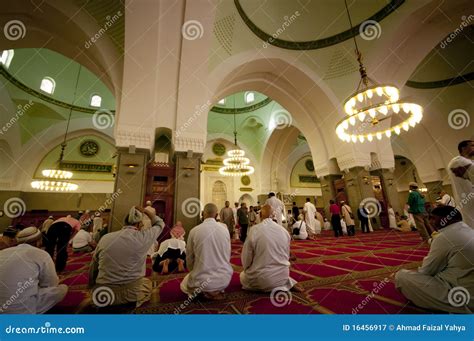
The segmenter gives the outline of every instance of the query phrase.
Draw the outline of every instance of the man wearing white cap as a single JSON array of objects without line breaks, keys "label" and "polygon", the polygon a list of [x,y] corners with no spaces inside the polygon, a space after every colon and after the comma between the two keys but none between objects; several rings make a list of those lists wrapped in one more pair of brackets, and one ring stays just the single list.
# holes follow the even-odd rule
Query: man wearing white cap
[{"label": "man wearing white cap", "polygon": [[458,148],[460,155],[453,158],[448,165],[448,173],[449,173],[457,207],[461,212],[463,217],[463,221],[469,226],[474,229],[474,167],[472,159],[474,158],[474,141],[466,140],[459,143]]},{"label": "man wearing white cap", "polygon": [[18,233],[17,236],[18,246],[8,248],[0,251],[0,276],[2,285],[0,285],[0,313],[15,314],[41,314],[46,312],[63,299],[68,291],[68,287],[64,284],[60,284],[53,261],[48,253],[40,249],[42,236],[41,232],[35,227],[28,227]]},{"label": "man wearing white cap", "polygon": [[274,192],[270,192],[266,201],[265,204],[271,206],[272,210],[272,214],[270,218],[275,221],[281,226],[283,226],[282,220],[283,216],[283,212],[285,212],[285,207],[282,201],[276,197]]},{"label": "man wearing white cap", "polygon": [[[113,305],[135,302],[138,307],[150,299],[152,288],[152,282],[145,277],[147,252],[152,244],[160,235],[164,226],[163,220],[148,210],[137,207],[132,207],[125,219],[125,225],[121,230],[106,234],[100,240],[96,248],[90,268],[89,285],[93,287],[92,296],[99,300],[103,293],[113,291],[112,299],[106,304]],[[143,221],[144,215],[148,216],[152,224],[151,228],[145,228]]]},{"label": "man wearing white cap", "polygon": [[415,221],[417,230],[419,231],[420,235],[424,241],[428,241],[430,238],[433,231],[428,220],[428,216],[424,207],[425,203],[424,197],[418,190],[418,184],[415,182],[410,182],[409,187],[410,193],[408,197],[407,204],[409,207],[408,212],[412,214]]}]

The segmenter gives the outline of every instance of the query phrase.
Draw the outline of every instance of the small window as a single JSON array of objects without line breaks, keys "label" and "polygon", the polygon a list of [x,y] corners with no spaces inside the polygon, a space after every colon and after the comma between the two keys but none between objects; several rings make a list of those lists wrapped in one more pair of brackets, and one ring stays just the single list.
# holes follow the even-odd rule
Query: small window
[{"label": "small window", "polygon": [[255,96],[254,92],[249,92],[245,93],[245,103],[248,104],[254,102],[255,98]]},{"label": "small window", "polygon": [[97,95],[94,95],[91,97],[90,106],[95,107],[99,107],[101,106],[101,102],[102,100],[101,96]]},{"label": "small window", "polygon": [[41,84],[40,89],[45,92],[49,94],[51,94],[54,92],[55,88],[55,82],[52,78],[48,77],[45,77],[41,82]]},{"label": "small window", "polygon": [[225,105],[225,98],[224,98],[220,100],[218,102],[219,105]]},{"label": "small window", "polygon": [[9,67],[11,62],[14,55],[14,51],[12,50],[5,50],[1,52],[0,63],[6,67],[4,68],[8,68]]}]

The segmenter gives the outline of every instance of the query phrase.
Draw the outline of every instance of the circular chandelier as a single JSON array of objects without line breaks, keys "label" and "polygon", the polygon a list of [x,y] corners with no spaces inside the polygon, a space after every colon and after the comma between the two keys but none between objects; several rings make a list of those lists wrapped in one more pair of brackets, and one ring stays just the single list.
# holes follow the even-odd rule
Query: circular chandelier
[{"label": "circular chandelier", "polygon": [[234,106],[234,139],[235,149],[231,150],[227,152],[228,157],[223,160],[224,167],[219,168],[219,173],[224,176],[242,176],[249,175],[254,173],[254,167],[250,166],[250,160],[245,157],[245,151],[239,148],[237,142],[236,120],[235,101],[235,96],[233,100]]},{"label": "circular chandelier", "polygon": [[[423,108],[419,105],[410,101],[400,100],[400,95],[399,90],[396,86],[390,85],[382,85],[378,84],[368,77],[366,70],[362,62],[362,55],[358,48],[357,42],[355,36],[353,36],[361,79],[356,91],[344,102],[344,111],[348,116],[337,123],[336,134],[341,140],[354,143],[358,142],[373,141],[376,137],[379,141],[384,137],[390,138],[394,132],[397,136],[403,131],[407,131],[420,122],[423,116]],[[350,25],[352,30],[352,23],[346,0],[345,0],[346,9],[348,16]]]},{"label": "circular chandelier", "polygon": [[224,159],[223,162],[224,166],[219,169],[219,174],[226,176],[240,176],[249,175],[254,173],[254,167],[250,166],[250,160],[245,157],[245,152],[240,149],[231,150],[227,153],[229,158]]},{"label": "circular chandelier", "polygon": [[[61,192],[68,191],[76,191],[79,187],[77,184],[66,181],[73,177],[73,173],[62,169],[62,163],[64,155],[64,151],[67,145],[66,141],[72,114],[72,106],[70,110],[63,142],[61,144],[61,149],[59,158],[56,163],[55,168],[47,169],[42,170],[42,175],[49,180],[39,180],[31,182],[31,187],[38,190],[47,191]],[[73,99],[72,103],[74,103],[76,96],[79,78],[82,66],[80,64],[76,80],[76,84],[74,92]]]}]

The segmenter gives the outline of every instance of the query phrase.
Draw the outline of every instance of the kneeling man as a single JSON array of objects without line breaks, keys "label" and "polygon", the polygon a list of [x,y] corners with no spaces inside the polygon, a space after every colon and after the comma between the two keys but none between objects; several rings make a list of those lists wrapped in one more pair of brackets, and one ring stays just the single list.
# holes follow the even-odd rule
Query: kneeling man
[{"label": "kneeling man", "polygon": [[419,307],[453,313],[474,313],[474,231],[462,221],[462,216],[457,208],[449,206],[440,206],[431,211],[430,222],[440,233],[433,239],[428,256],[424,259],[422,265],[417,271],[401,270],[395,275],[396,286],[404,296]]},{"label": "kneeling man", "polygon": [[204,222],[191,229],[186,246],[186,260],[187,266],[190,271],[183,280],[180,286],[182,291],[190,296],[197,294],[202,292],[206,298],[215,300],[224,298],[223,293],[229,284],[233,273],[232,267],[230,263],[231,249],[230,235],[225,225],[216,221],[218,210],[215,204],[210,203],[205,205],[203,213]]},{"label": "kneeling man", "polygon": [[1,280],[0,291],[0,307],[0,313],[15,314],[42,314],[46,312],[58,303],[62,301],[68,291],[68,287],[63,284],[59,284],[59,279],[56,272],[54,262],[48,253],[40,249],[42,240],[42,233],[35,227],[28,227],[19,232],[17,235],[18,246],[10,247],[0,251],[0,276]]},{"label": "kneeling man", "polygon": [[243,247],[242,254],[242,263],[244,270],[240,275],[240,280],[244,290],[271,291],[276,288],[286,292],[292,288],[296,291],[303,291],[289,275],[289,268],[290,246],[291,238],[288,232],[280,225],[271,220],[272,208],[270,205],[264,205],[261,209],[261,216],[262,222],[256,225],[251,228]]}]

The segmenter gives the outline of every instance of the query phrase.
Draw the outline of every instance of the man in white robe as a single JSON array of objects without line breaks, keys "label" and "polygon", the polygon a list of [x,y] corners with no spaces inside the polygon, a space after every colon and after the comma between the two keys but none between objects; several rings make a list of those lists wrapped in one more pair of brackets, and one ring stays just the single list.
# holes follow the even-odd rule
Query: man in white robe
[{"label": "man in white robe", "polygon": [[306,202],[303,207],[303,211],[305,216],[305,221],[307,229],[310,235],[319,234],[321,233],[321,227],[317,221],[315,217],[316,213],[316,209],[315,204],[311,203],[310,198],[306,198]]},{"label": "man in white robe", "polygon": [[272,214],[271,214],[270,218],[275,221],[281,226],[283,226],[283,212],[285,211],[285,207],[282,201],[276,197],[274,192],[270,192],[266,201],[265,204],[271,206],[272,210]]},{"label": "man in white robe", "polygon": [[[120,230],[106,234],[100,240],[95,251],[90,268],[89,284],[92,289],[92,297],[101,297],[99,293],[112,290],[114,298],[106,305],[116,305],[135,302],[137,307],[140,306],[151,298],[152,282],[145,277],[147,252],[152,244],[160,235],[164,227],[163,220],[149,211],[133,206],[125,219],[125,226]],[[143,218],[146,213],[152,224],[151,228],[144,227]]]},{"label": "man in white robe", "polygon": [[58,303],[62,301],[68,291],[68,287],[63,284],[59,284],[59,279],[56,272],[54,262],[48,253],[40,249],[42,237],[41,232],[35,227],[28,227],[18,233],[17,238],[19,245],[5,249],[0,252],[0,277],[1,281],[0,290],[0,313],[11,314],[43,314],[49,310]]},{"label": "man in white robe", "polygon": [[223,292],[229,284],[233,273],[233,269],[230,262],[231,250],[231,245],[229,232],[225,224],[216,222],[218,211],[216,204],[209,203],[205,205],[203,212],[204,222],[191,229],[187,242],[186,249],[186,260],[187,266],[190,272],[184,278],[180,285],[182,291],[191,297],[202,292],[206,298],[218,300],[224,298]]},{"label": "man in white robe", "polygon": [[275,223],[270,217],[273,209],[268,205],[264,205],[261,210],[261,214],[262,222],[256,225],[251,228],[243,247],[241,258],[244,271],[240,275],[240,280],[244,290],[271,291],[276,288],[282,291],[287,291],[293,288],[295,291],[302,291],[295,280],[290,277],[289,272],[290,264],[289,260],[290,254],[290,246],[291,238],[288,232],[281,226]]},{"label": "man in white robe", "polygon": [[396,286],[405,297],[420,307],[452,313],[474,313],[474,231],[464,223],[458,209],[450,206],[441,206],[436,208],[431,212],[430,223],[438,229],[438,235],[433,239],[428,256],[424,258],[422,265],[417,271],[401,270],[395,275]]},{"label": "man in white robe", "polygon": [[453,158],[448,165],[448,172],[450,176],[451,182],[456,204],[458,208],[462,213],[464,222],[469,226],[474,229],[474,165],[472,160],[474,157],[474,141],[463,141],[459,144],[458,148],[460,155]]}]

